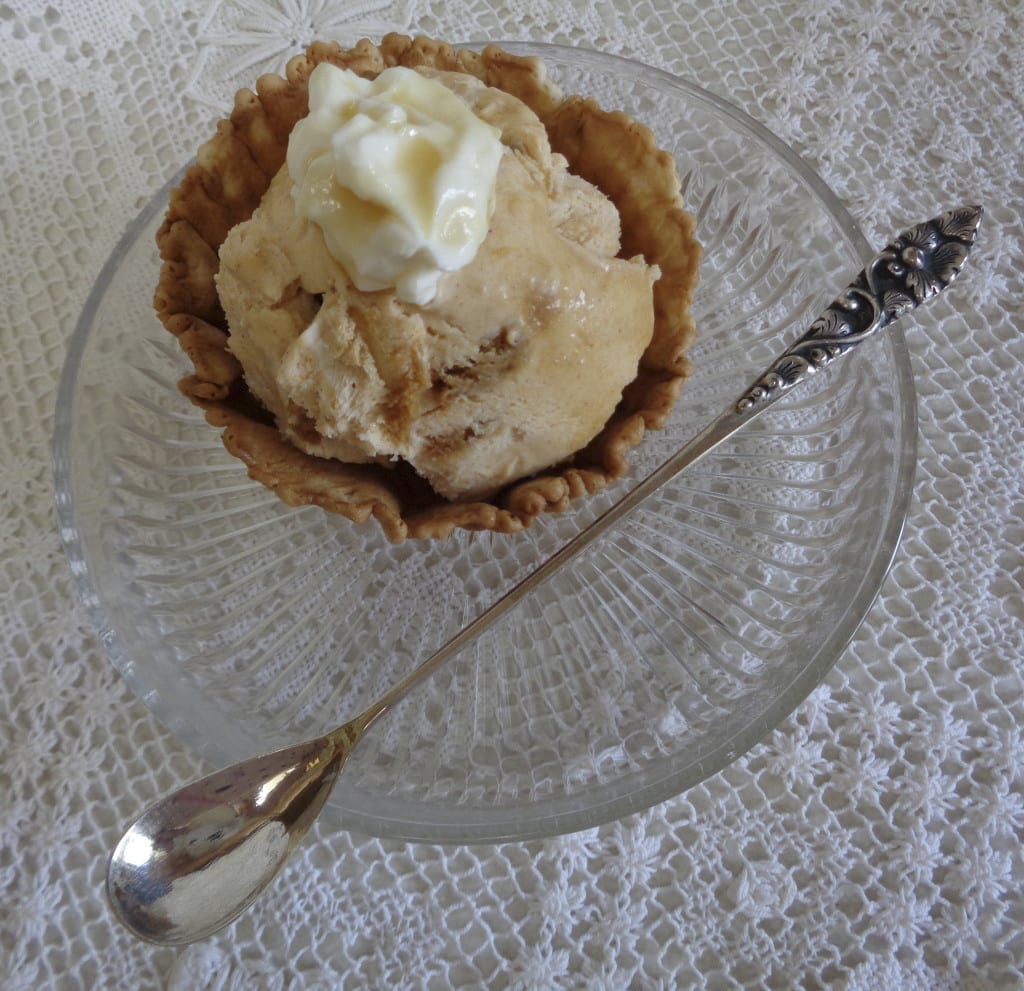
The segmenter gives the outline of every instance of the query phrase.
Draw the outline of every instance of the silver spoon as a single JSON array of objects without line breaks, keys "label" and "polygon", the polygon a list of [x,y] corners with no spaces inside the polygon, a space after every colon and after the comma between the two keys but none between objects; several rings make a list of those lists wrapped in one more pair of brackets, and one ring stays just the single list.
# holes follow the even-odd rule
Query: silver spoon
[{"label": "silver spoon", "polygon": [[972,206],[950,211],[905,232],[880,252],[795,344],[788,348],[727,410],[634,489],[361,714],[323,737],[233,765],[180,789],[147,810],[130,827],[114,849],[108,865],[107,894],[117,917],[134,935],[156,944],[186,944],[213,934],[243,912],[275,876],[318,815],[346,761],[369,727],[411,690],[661,486],[750,421],[790,389],[846,353],[863,340],[944,289],[960,271],[975,240],[983,209]]}]

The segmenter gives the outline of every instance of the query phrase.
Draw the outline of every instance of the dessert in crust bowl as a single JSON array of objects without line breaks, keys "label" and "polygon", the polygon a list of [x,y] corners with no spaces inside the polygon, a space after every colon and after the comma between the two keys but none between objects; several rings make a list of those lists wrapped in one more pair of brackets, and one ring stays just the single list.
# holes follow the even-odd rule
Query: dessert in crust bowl
[{"label": "dessert in crust bowl", "polygon": [[[153,305],[195,367],[178,387],[222,433],[224,445],[262,483],[290,505],[316,505],[361,523],[375,517],[390,540],[444,538],[456,528],[513,533],[627,472],[629,449],[665,423],[691,367],[685,353],[696,334],[690,309],[700,258],[693,218],[683,209],[674,160],[639,122],[584,97],[562,95],[537,59],[514,56],[492,45],[477,53],[430,40],[391,34],[377,45],[365,40],[350,49],[318,42],[288,63],[285,78],[268,74],[237,94],[230,118],[221,122],[172,196],[157,240],[163,265]],[[428,303],[401,298],[392,287],[358,287],[328,251],[320,228],[295,212],[289,177],[289,139],[310,110],[310,76],[324,62],[373,81],[397,65],[438,80],[499,133],[502,147],[489,226],[476,257],[456,271],[444,270]],[[552,271],[573,277],[562,288],[544,283]]]}]

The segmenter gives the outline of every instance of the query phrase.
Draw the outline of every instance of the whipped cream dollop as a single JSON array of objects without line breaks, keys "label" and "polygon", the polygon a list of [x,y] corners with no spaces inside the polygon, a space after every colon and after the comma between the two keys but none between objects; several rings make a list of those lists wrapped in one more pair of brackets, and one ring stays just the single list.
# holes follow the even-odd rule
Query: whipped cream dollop
[{"label": "whipped cream dollop", "polygon": [[286,158],[296,212],[320,227],[328,250],[341,264],[357,289],[367,292],[393,288],[401,301],[422,305],[434,299],[442,273],[458,270],[471,262],[487,234],[494,207],[494,189],[503,148],[499,130],[482,121],[446,86],[405,67],[388,68],[371,81],[327,63],[320,63],[309,77],[309,114],[293,128]]}]

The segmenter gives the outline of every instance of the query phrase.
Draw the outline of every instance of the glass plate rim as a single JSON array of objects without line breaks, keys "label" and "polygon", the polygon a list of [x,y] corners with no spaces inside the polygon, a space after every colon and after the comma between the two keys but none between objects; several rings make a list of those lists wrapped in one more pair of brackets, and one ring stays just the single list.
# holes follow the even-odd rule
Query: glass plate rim
[{"label": "glass plate rim", "polygon": [[[561,799],[541,816],[472,817],[464,807],[453,807],[448,815],[422,815],[415,824],[400,816],[386,820],[346,810],[343,828],[334,814],[327,819],[339,828],[387,839],[461,845],[540,839],[594,827],[640,812],[682,793],[734,762],[769,734],[820,684],[853,639],[879,594],[898,550],[913,492],[917,442],[916,389],[903,327],[889,327],[884,339],[895,377],[900,442],[887,526],[877,537],[877,549],[840,623],[800,673],[764,712],[705,758],[698,778],[678,771],[663,774],[618,797],[588,804],[582,809],[578,798]],[[70,443],[75,383],[89,339],[89,331],[103,296],[127,249],[166,204],[171,189],[179,183],[190,162],[185,164],[154,194],[118,239],[90,290],[70,338],[56,396],[52,457],[55,502],[59,532],[77,593],[112,665],[156,719],[189,749],[226,763],[224,755],[209,754],[200,744],[201,734],[168,700],[151,691],[106,614],[91,573],[78,528],[72,492]],[[810,165],[772,131],[728,100],[685,78],[632,59],[587,48],[520,40],[459,43],[461,47],[477,48],[493,43],[516,55],[534,55],[543,60],[571,59],[673,90],[714,109],[775,153],[834,220],[854,255],[865,262],[873,251],[844,204]]]}]

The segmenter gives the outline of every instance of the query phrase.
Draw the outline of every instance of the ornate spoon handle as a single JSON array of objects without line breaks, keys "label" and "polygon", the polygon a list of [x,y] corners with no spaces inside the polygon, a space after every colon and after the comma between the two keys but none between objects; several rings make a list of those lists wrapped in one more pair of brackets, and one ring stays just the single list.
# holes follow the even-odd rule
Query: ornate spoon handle
[{"label": "ornate spoon handle", "polygon": [[982,207],[971,206],[949,211],[904,232],[872,259],[851,284],[812,324],[808,331],[772,363],[736,402],[735,412],[748,414],[771,403],[783,393],[854,348],[857,344],[943,290],[959,273],[975,240],[982,213]]},{"label": "ornate spoon handle", "polygon": [[952,210],[909,229],[884,248],[796,342],[785,350],[734,404],[607,511],[463,629],[365,712],[362,729],[576,556],[647,497],[768,408],[787,391],[854,348],[866,338],[942,291],[959,274],[974,242],[983,211],[978,205]]}]

